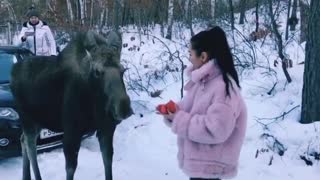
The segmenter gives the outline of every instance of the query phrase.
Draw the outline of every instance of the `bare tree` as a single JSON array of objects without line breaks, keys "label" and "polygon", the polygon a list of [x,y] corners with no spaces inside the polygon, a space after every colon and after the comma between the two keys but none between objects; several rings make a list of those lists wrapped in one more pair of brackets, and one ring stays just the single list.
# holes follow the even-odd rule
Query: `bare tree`
[{"label": "bare tree", "polygon": [[173,38],[172,37],[172,33],[173,19],[173,13],[174,3],[173,1],[175,0],[169,0],[168,11],[168,26],[166,38],[169,39]]},{"label": "bare tree", "polygon": [[15,12],[13,8],[12,9],[12,5],[11,2],[7,0],[3,0],[3,1],[1,4],[0,2],[0,6],[2,3],[3,7],[4,7],[6,8],[9,14],[10,21],[16,22],[17,20]]},{"label": "bare tree", "polygon": [[256,0],[255,9],[255,13],[256,21],[255,19],[256,23],[256,30],[254,31],[258,32],[259,28],[259,8],[260,4],[259,6],[259,0]]},{"label": "bare tree", "polygon": [[185,19],[188,19],[188,14],[189,4],[190,0],[185,0],[184,3],[184,13]]},{"label": "bare tree", "polygon": [[86,12],[88,12],[87,7],[87,1],[85,0],[83,0],[84,10],[84,18],[86,19],[88,17],[88,13]]},{"label": "bare tree", "polygon": [[211,21],[214,22],[215,20],[215,12],[216,4],[216,0],[210,0],[211,4],[210,2],[211,8]]},{"label": "bare tree", "polygon": [[108,17],[109,13],[109,8],[110,4],[109,6],[109,0],[106,0],[105,3],[106,3],[105,8],[105,12],[104,17],[105,15],[104,20],[104,26],[107,26],[108,24],[108,22],[109,18],[108,20],[109,15]]},{"label": "bare tree", "polygon": [[187,23],[190,30],[191,37],[192,35],[193,37],[194,33],[192,23],[193,16],[192,15],[193,0],[188,0],[187,16]]},{"label": "bare tree", "polygon": [[106,8],[103,8],[101,12],[100,13],[99,25],[101,29],[102,28],[104,24],[103,25],[106,10]]},{"label": "bare tree", "polygon": [[290,19],[289,19],[291,8],[291,0],[288,1],[288,6],[287,19],[286,30],[285,39],[288,40],[289,28],[289,23]]},{"label": "bare tree", "polygon": [[113,16],[113,25],[115,29],[119,29],[120,25],[120,19],[121,21],[120,14],[121,8],[121,4],[119,0],[114,0],[113,3],[113,13],[114,11]]},{"label": "bare tree", "polygon": [[307,39],[306,50],[305,64],[304,79],[302,99],[302,111],[300,123],[311,123],[316,121],[320,121],[319,117],[320,109],[320,100],[319,102],[320,94],[319,95],[320,87],[320,72],[319,70],[320,66],[320,38],[319,34],[320,24],[319,25],[320,17],[320,0],[311,0],[310,9],[309,14],[310,12],[308,27]]},{"label": "bare tree", "polygon": [[83,25],[84,25],[85,14],[84,3],[86,1],[82,0],[77,1],[79,2],[79,7],[80,11],[79,15],[80,13],[80,24]]},{"label": "bare tree", "polygon": [[244,24],[245,16],[247,1],[248,0],[240,0],[240,11],[241,9],[240,15],[239,24]]},{"label": "bare tree", "polygon": [[72,9],[72,5],[70,0],[66,0],[67,5],[68,13],[71,23],[73,23],[74,19],[73,10]]},{"label": "bare tree", "polygon": [[268,0],[269,15],[271,20],[272,30],[272,32],[275,36],[278,49],[278,54],[282,62],[282,68],[286,78],[289,84],[292,80],[287,70],[287,61],[288,61],[284,55],[283,50],[283,42],[281,34],[279,32],[275,18],[275,16],[273,12],[273,9],[272,0]]},{"label": "bare tree", "polygon": [[232,30],[236,29],[235,28],[234,23],[234,18],[235,20],[234,16],[234,12],[233,1],[232,0],[228,0],[229,4],[230,14],[230,19]]},{"label": "bare tree", "polygon": [[299,5],[300,3],[300,12],[301,16],[300,19],[301,24],[300,29],[301,29],[300,38],[300,43],[304,42],[305,40],[306,42],[306,36],[308,21],[309,8],[309,4],[305,1],[307,0],[300,0]]},{"label": "bare tree", "polygon": [[292,8],[292,12],[291,16],[289,20],[290,30],[293,31],[296,29],[296,25],[298,24],[297,11],[297,3],[298,5],[297,1],[298,2],[297,0],[293,0]]},{"label": "bare tree", "polygon": [[90,13],[90,25],[92,28],[93,24],[93,12],[94,0],[91,0],[91,3],[90,8],[91,6]]}]

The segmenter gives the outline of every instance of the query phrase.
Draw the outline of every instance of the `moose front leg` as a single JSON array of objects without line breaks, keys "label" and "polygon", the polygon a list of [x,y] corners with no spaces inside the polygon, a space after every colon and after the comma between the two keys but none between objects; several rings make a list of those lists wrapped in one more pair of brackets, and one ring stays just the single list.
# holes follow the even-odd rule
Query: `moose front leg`
[{"label": "moose front leg", "polygon": [[24,135],[22,134],[20,139],[22,151],[23,161],[23,175],[22,179],[25,180],[31,180],[30,167],[30,163],[27,152],[26,147],[26,145],[24,141]]},{"label": "moose front leg", "polygon": [[97,135],[99,140],[100,148],[103,160],[105,172],[105,179],[107,180],[111,180],[113,179],[112,174],[112,168],[113,150],[113,136],[115,128],[111,128],[113,129],[105,130],[98,130]]},{"label": "moose front leg", "polygon": [[26,177],[24,178],[29,179],[30,171],[30,166],[29,162],[31,162],[32,167],[34,174],[36,180],[40,180],[42,179],[41,177],[39,168],[37,160],[37,152],[36,148],[37,138],[39,134],[40,130],[35,126],[31,126],[27,128],[23,127],[23,132],[22,143],[21,141],[23,148],[22,146],[23,152],[23,177]]},{"label": "moose front leg", "polygon": [[65,158],[66,177],[67,180],[72,180],[74,179],[74,175],[77,167],[78,161],[78,155],[81,143],[81,137],[79,133],[72,131],[70,132],[68,131],[64,133],[63,143],[63,147]]}]

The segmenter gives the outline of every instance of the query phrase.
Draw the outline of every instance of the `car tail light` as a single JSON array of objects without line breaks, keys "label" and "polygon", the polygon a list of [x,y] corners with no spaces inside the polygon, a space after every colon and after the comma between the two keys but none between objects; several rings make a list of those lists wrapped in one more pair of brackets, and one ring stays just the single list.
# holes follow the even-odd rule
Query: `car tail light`
[{"label": "car tail light", "polygon": [[19,118],[19,116],[17,112],[11,108],[4,108],[0,107],[0,118],[12,120],[18,120]]},{"label": "car tail light", "polygon": [[10,139],[5,138],[0,138],[0,146],[5,147],[6,145],[7,147],[10,141],[8,140]]}]

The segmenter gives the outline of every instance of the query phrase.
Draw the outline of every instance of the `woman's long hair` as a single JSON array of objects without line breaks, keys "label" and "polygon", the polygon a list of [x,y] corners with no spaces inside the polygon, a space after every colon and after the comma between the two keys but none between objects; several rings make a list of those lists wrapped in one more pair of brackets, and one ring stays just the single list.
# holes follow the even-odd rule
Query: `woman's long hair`
[{"label": "woman's long hair", "polygon": [[191,39],[191,48],[195,51],[197,56],[200,56],[202,52],[207,52],[210,59],[214,59],[216,63],[219,67],[222,73],[223,79],[226,85],[226,90],[227,94],[225,95],[229,96],[230,94],[229,88],[232,83],[229,76],[234,80],[239,88],[240,88],[239,80],[237,72],[235,68],[233,59],[229,45],[227,41],[226,35],[224,31],[219,27],[217,26],[207,31],[203,31],[195,35]]}]

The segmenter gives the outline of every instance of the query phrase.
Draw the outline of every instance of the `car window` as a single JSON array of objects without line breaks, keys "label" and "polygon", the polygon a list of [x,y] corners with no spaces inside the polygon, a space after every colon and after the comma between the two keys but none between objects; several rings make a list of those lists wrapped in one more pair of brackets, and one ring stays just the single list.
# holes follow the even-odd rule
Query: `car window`
[{"label": "car window", "polygon": [[13,65],[13,64],[17,62],[17,57],[16,59],[15,55],[6,53],[0,53],[0,83],[5,83],[10,81],[10,77],[11,69]]}]

